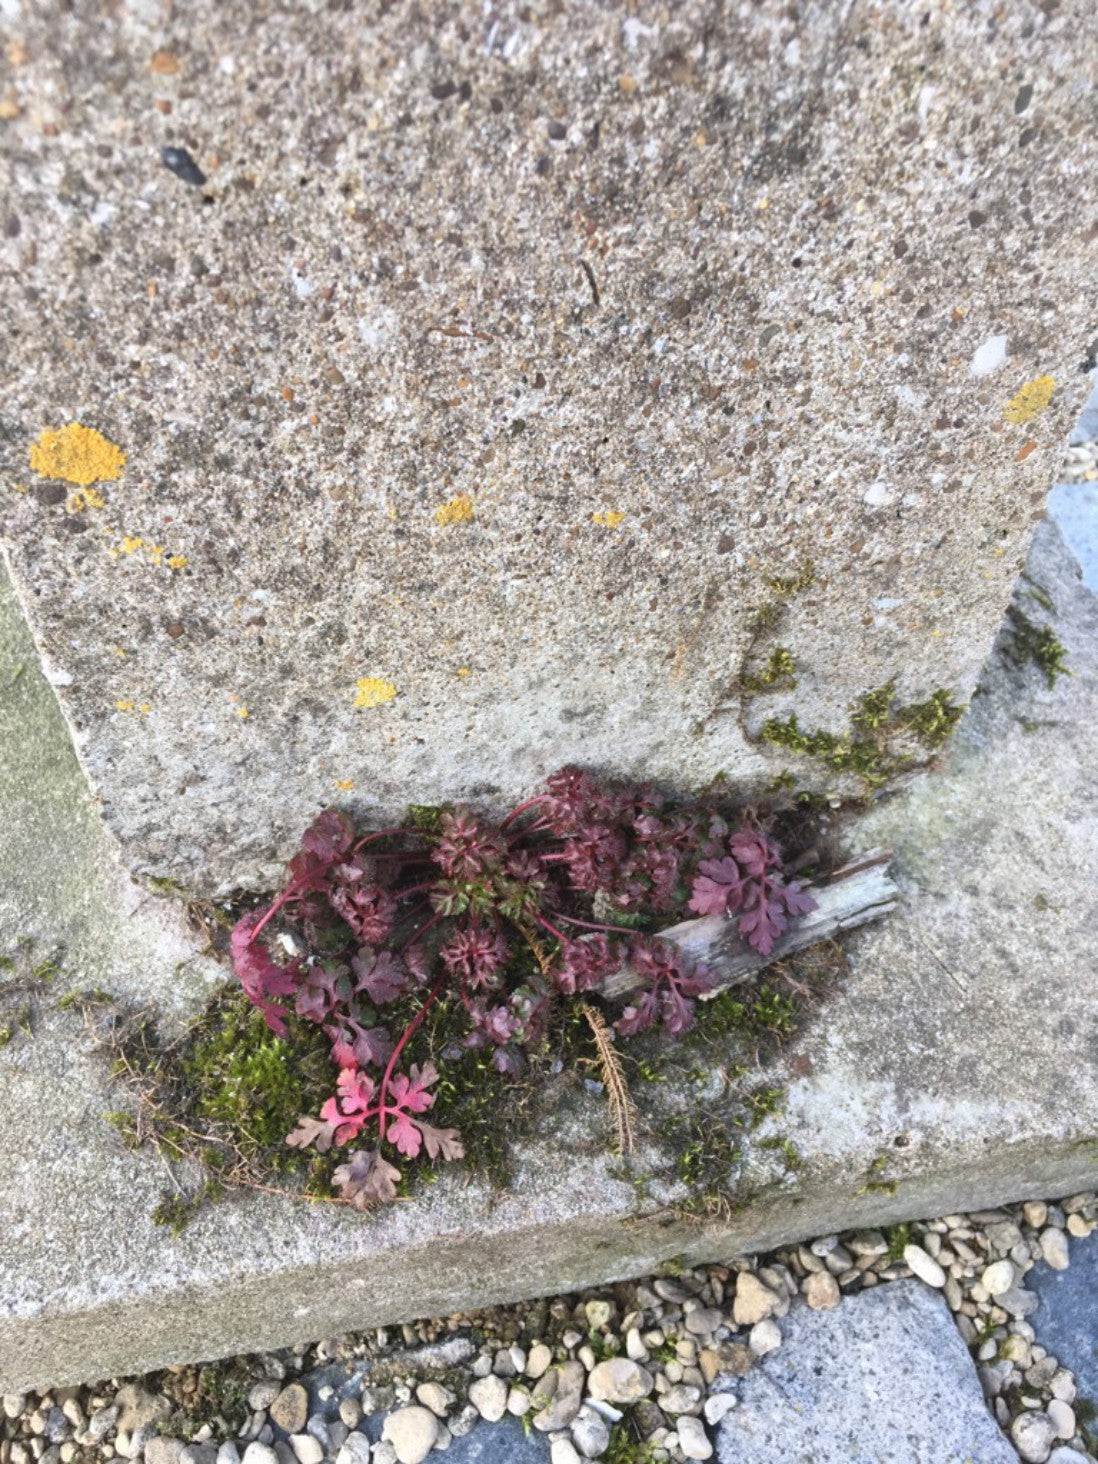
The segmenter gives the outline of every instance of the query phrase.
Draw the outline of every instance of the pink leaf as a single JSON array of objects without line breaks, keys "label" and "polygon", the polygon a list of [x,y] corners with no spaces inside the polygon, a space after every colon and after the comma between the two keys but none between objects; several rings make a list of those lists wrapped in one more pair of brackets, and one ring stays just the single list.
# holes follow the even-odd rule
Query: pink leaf
[{"label": "pink leaf", "polygon": [[418,1156],[422,1143],[422,1137],[417,1122],[401,1111],[389,1122],[386,1135],[389,1141],[395,1144],[399,1152],[410,1158]]}]

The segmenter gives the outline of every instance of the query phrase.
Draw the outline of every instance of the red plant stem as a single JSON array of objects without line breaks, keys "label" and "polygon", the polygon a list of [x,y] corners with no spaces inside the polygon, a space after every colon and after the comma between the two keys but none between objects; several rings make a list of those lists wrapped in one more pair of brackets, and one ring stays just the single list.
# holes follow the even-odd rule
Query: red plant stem
[{"label": "red plant stem", "polygon": [[566,916],[558,912],[557,919],[569,924],[578,926],[588,930],[611,933],[619,935],[626,935],[633,932],[631,927],[624,927],[590,922],[575,918]]},{"label": "red plant stem", "polygon": [[540,816],[527,826],[514,830],[507,836],[509,843],[513,844],[517,841],[550,829],[551,825],[547,817]]},{"label": "red plant stem", "polygon": [[397,890],[393,892],[395,898],[400,899],[413,895],[434,889],[437,883],[435,879],[420,884]]},{"label": "red plant stem", "polygon": [[253,944],[264,927],[270,920],[289,900],[298,896],[299,890],[297,884],[293,883],[273,903],[251,934],[248,944]]},{"label": "red plant stem", "polygon": [[542,794],[532,798],[519,805],[508,814],[503,820],[499,827],[502,829],[506,827],[524,812],[531,808],[536,806],[544,801],[546,795]]},{"label": "red plant stem", "polygon": [[398,1112],[398,1109],[388,1110],[385,1101],[388,1090],[388,1086],[401,1053],[439,996],[446,977],[444,972],[436,981],[424,1003],[403,1033],[390,1058],[379,1088],[377,1114],[379,1119],[380,1139],[385,1140],[385,1116],[387,1111]]},{"label": "red plant stem", "polygon": [[557,930],[541,915],[536,915],[535,919],[537,923],[563,945],[570,944],[569,938]]}]

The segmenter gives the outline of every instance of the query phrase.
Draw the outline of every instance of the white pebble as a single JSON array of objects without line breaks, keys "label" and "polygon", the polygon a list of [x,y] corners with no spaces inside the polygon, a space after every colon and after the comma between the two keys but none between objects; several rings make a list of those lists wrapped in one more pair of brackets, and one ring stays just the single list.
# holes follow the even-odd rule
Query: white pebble
[{"label": "white pebble", "polygon": [[1003,1259],[994,1262],[985,1269],[981,1278],[982,1285],[990,1297],[998,1297],[1010,1290],[1015,1281],[1015,1268],[1011,1261]]},{"label": "white pebble", "polygon": [[904,1249],[903,1256],[904,1261],[915,1275],[927,1285],[939,1289],[945,1286],[946,1276],[941,1266],[920,1246],[910,1242]]},{"label": "white pebble", "polygon": [[699,1419],[689,1416],[678,1419],[677,1429],[679,1446],[688,1460],[709,1460],[712,1456],[713,1450],[702,1423]]},{"label": "white pebble", "polygon": [[[753,1327],[749,1335],[749,1345],[752,1352],[755,1356],[760,1358],[776,1350],[782,1343],[782,1334],[777,1324],[772,1318],[765,1318]],[[716,1395],[720,1396],[735,1396],[733,1395]]]},{"label": "white pebble", "polygon": [[383,1437],[392,1444],[399,1464],[422,1464],[434,1446],[439,1437],[439,1421],[429,1409],[419,1406],[409,1406],[388,1415],[383,1426]]},{"label": "white pebble", "polygon": [[717,1426],[729,1412],[738,1405],[738,1396],[731,1392],[711,1394],[706,1400],[704,1407],[704,1414],[707,1422],[712,1426]]},{"label": "white pebble", "polygon": [[1048,1403],[1046,1411],[1055,1431],[1056,1437],[1063,1440],[1071,1439],[1076,1431],[1076,1419],[1074,1411],[1069,1404],[1058,1399],[1054,1399]]},{"label": "white pebble", "polygon": [[498,1422],[507,1410],[508,1386],[501,1378],[491,1375],[473,1382],[468,1391],[469,1401],[476,1407],[482,1418],[489,1422]]},{"label": "white pebble", "polygon": [[1058,1271],[1066,1270],[1070,1263],[1070,1253],[1067,1237],[1063,1231],[1055,1227],[1048,1227],[1041,1233],[1039,1243],[1042,1256],[1051,1268]]}]

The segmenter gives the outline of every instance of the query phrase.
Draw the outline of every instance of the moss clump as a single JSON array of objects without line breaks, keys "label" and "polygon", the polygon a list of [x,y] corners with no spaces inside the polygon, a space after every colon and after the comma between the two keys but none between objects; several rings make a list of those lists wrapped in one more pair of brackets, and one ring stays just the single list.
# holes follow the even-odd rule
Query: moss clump
[{"label": "moss clump", "polygon": [[278,1172],[301,1171],[303,1156],[283,1143],[301,1113],[310,1111],[310,1099],[322,1102],[330,1093],[333,1079],[328,1042],[319,1027],[291,1018],[286,1040],[273,1033],[259,1012],[240,995],[220,1000],[197,1027],[179,1062],[189,1108],[195,1117],[229,1128],[244,1154],[262,1160]]},{"label": "moss clump", "polygon": [[756,673],[744,673],[741,677],[741,688],[744,693],[757,695],[770,691],[793,689],[798,685],[795,674],[796,664],[791,652],[786,647],[776,647],[771,653],[763,669]]},{"label": "moss clump", "polygon": [[[641,1439],[634,1424],[628,1416],[612,1426],[609,1445],[604,1456],[605,1464],[652,1464],[656,1457],[654,1446]],[[670,1361],[676,1360],[673,1347],[670,1356],[661,1360]]]},{"label": "moss clump", "polygon": [[933,752],[946,744],[965,708],[954,703],[950,692],[939,688],[924,702],[914,703],[900,709],[895,714],[896,725],[911,731],[922,745]]},{"label": "moss clump", "polygon": [[1050,689],[1054,686],[1059,675],[1072,675],[1066,664],[1068,652],[1049,626],[1037,624],[1015,603],[1007,611],[1008,629],[1005,651],[1008,658],[1017,666],[1036,665],[1042,672]]},{"label": "moss clump", "polygon": [[924,701],[898,706],[895,700],[895,681],[891,681],[860,696],[851,715],[851,730],[838,734],[819,729],[810,732],[801,728],[795,712],[785,719],[771,718],[760,728],[759,741],[819,760],[835,772],[855,775],[870,789],[880,787],[898,773],[917,765],[917,758],[894,747],[894,740],[905,735],[930,752],[938,751],[947,740],[964,710],[946,689],[938,689]]},{"label": "moss clump", "polygon": [[791,576],[764,575],[764,583],[771,593],[783,599],[787,599],[812,587],[816,582],[815,563],[809,558]]}]

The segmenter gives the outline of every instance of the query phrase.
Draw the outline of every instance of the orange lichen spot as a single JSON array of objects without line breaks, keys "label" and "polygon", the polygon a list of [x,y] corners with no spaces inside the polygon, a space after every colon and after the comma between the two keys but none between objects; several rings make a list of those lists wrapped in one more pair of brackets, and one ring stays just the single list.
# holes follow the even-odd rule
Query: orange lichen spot
[{"label": "orange lichen spot", "polygon": [[125,452],[97,431],[74,422],[63,428],[43,430],[38,440],[30,449],[30,467],[42,477],[58,479],[80,485],[88,485],[98,481],[111,481],[119,478],[127,460]]},{"label": "orange lichen spot", "polygon": [[8,89],[0,99],[0,121],[9,121],[17,119],[20,114],[20,108],[14,92]]},{"label": "orange lichen spot", "polygon": [[66,506],[69,513],[78,513],[88,509],[101,509],[106,506],[106,499],[93,487],[89,487],[76,490],[69,498]]},{"label": "orange lichen spot", "polygon": [[1003,414],[1006,420],[1016,426],[1025,423],[1036,417],[1048,407],[1055,390],[1055,379],[1049,375],[1043,375],[1025,384],[1007,404]]},{"label": "orange lichen spot", "polygon": [[178,73],[180,69],[180,64],[177,58],[169,51],[160,48],[153,55],[149,64],[149,72],[155,75],[173,75]]},{"label": "orange lichen spot", "polygon": [[27,64],[30,58],[29,52],[25,44],[17,39],[12,39],[6,47],[6,55],[9,62],[12,66],[21,66]]},{"label": "orange lichen spot", "polygon": [[638,87],[638,82],[632,75],[621,75],[618,80],[618,86],[620,91],[624,94],[629,95],[635,93]]},{"label": "orange lichen spot", "polygon": [[615,510],[607,509],[591,514],[592,523],[616,530],[626,518],[626,512]]},{"label": "orange lichen spot", "polygon": [[350,792],[354,790],[355,784],[353,779],[348,778],[344,779],[338,779],[334,780],[333,785],[336,789],[342,792]]},{"label": "orange lichen spot", "polygon": [[1032,452],[1039,446],[1035,440],[1030,439],[1019,448],[1015,454],[1015,461],[1019,463],[1025,461]]},{"label": "orange lichen spot", "polygon": [[448,526],[467,523],[472,521],[474,517],[474,507],[472,499],[465,493],[460,493],[444,504],[434,509],[434,517],[439,526]]},{"label": "orange lichen spot", "polygon": [[145,542],[141,537],[129,535],[125,535],[115,553],[123,554],[128,556],[134,554],[145,546]]},{"label": "orange lichen spot", "polygon": [[166,563],[171,570],[180,570],[186,567],[189,562],[187,555],[175,554],[168,557]]},{"label": "orange lichen spot", "polygon": [[372,708],[393,701],[397,695],[397,687],[385,679],[374,677],[363,677],[356,681],[356,693],[353,704],[357,708]]}]

